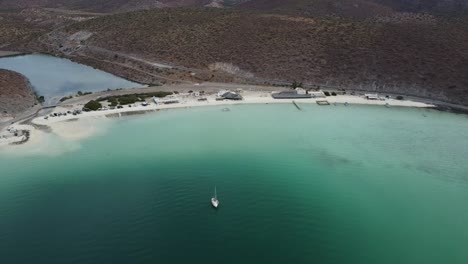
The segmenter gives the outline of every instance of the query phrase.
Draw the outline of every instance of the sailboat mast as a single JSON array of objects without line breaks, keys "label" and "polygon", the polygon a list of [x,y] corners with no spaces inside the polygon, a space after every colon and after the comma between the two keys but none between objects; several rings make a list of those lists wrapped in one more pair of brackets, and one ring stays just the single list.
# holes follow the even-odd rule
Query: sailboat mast
[{"label": "sailboat mast", "polygon": [[215,199],[217,199],[217,198],[216,185],[215,188]]}]

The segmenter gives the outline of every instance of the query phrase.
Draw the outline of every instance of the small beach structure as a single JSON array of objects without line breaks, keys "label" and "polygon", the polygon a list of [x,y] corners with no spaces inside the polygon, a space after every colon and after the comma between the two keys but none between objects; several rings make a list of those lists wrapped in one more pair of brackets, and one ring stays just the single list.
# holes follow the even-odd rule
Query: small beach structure
[{"label": "small beach structure", "polygon": [[369,100],[379,100],[379,98],[378,94],[365,94],[365,98]]},{"label": "small beach structure", "polygon": [[166,104],[172,104],[179,103],[179,100],[176,98],[167,98],[169,99],[165,99],[161,100],[161,103]]},{"label": "small beach structure", "polygon": [[307,90],[304,89],[300,87],[299,87],[295,88],[295,89],[297,93],[298,94],[303,95],[308,93]]},{"label": "small beach structure", "polygon": [[[330,105],[330,103],[326,100],[318,100],[315,102],[319,105]],[[336,106],[336,103],[335,104]]]},{"label": "small beach structure", "polygon": [[311,98],[326,98],[325,93],[324,95],[323,91],[309,91],[308,94],[309,94],[313,97]]},{"label": "small beach structure", "polygon": [[312,98],[312,96],[311,95],[307,93],[303,94],[299,94],[297,90],[289,90],[285,91],[282,91],[277,93],[273,93],[272,96],[275,99],[305,99]]},{"label": "small beach structure", "polygon": [[239,94],[235,92],[229,91],[221,91],[218,93],[218,97],[217,100],[243,100],[243,97]]},{"label": "small beach structure", "polygon": [[153,100],[154,101],[156,105],[163,104],[170,104],[179,103],[179,99],[177,97],[171,96],[169,96],[162,99],[157,97],[154,97]]}]

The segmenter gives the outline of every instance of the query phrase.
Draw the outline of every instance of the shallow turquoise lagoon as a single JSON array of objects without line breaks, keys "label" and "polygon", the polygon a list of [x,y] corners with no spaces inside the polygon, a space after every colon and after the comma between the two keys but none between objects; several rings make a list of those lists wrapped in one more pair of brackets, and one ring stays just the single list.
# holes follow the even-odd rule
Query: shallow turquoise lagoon
[{"label": "shallow turquoise lagoon", "polygon": [[[222,112],[223,106],[162,111],[137,117],[114,119],[105,132],[82,141],[71,151],[66,147],[69,142],[63,141],[64,151],[59,154],[12,155],[7,151],[0,152],[0,263],[360,263],[468,263],[468,117],[423,109],[389,108],[370,106],[336,106],[323,107],[302,104],[304,111],[299,111],[292,105],[254,105],[230,106],[231,112]],[[217,211],[210,207],[210,199],[216,185],[221,206]]]}]

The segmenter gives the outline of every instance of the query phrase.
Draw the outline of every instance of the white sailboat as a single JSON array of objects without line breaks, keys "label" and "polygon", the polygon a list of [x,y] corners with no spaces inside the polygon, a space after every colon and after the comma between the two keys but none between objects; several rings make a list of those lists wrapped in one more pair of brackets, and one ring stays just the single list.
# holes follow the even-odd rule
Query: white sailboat
[{"label": "white sailboat", "polygon": [[213,198],[211,198],[211,203],[214,208],[217,208],[219,204],[219,202],[217,198],[216,187],[215,185],[215,194]]}]

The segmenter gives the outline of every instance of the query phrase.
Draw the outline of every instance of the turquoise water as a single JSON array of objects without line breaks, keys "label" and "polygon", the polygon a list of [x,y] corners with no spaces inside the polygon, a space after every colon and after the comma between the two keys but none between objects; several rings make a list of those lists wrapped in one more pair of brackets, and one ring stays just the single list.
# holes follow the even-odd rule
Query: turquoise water
[{"label": "turquoise water", "polygon": [[80,64],[68,60],[40,54],[33,54],[29,55],[0,58],[0,68],[12,70],[21,73],[27,77],[38,94],[44,96],[48,104],[56,103],[62,97],[68,95],[75,94],[79,91],[88,92],[102,91],[108,89],[140,87],[140,84],[134,83],[105,72]]},{"label": "turquoise water", "polygon": [[[214,107],[161,111],[150,115],[112,120],[107,132],[80,142],[80,148],[55,155],[12,156],[9,152],[0,153],[0,263],[361,263],[468,263],[468,161],[468,117],[429,110],[362,106],[323,107],[303,105],[305,111],[299,111],[292,105],[245,105],[230,107],[230,112],[221,111],[223,107]],[[216,184],[220,203],[218,211],[211,208],[210,199]]]}]

